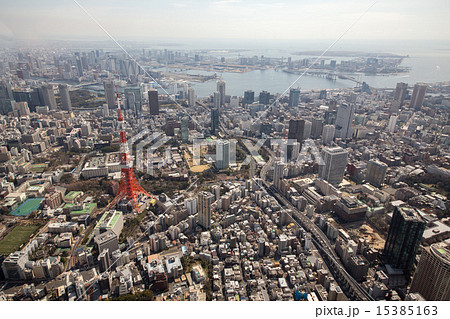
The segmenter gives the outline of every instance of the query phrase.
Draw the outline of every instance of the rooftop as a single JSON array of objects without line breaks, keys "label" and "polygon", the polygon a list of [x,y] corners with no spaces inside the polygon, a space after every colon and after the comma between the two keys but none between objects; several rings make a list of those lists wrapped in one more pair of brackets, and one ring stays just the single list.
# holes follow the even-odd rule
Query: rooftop
[{"label": "rooftop", "polygon": [[69,199],[73,199],[78,196],[82,194],[82,192],[80,191],[70,191],[69,193],[65,195],[65,198]]}]

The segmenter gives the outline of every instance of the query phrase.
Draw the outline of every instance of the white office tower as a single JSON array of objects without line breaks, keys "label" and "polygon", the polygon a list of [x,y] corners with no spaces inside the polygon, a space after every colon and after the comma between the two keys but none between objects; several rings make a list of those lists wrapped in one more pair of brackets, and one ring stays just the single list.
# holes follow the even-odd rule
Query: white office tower
[{"label": "white office tower", "polygon": [[273,183],[276,188],[279,188],[279,183],[282,178],[283,178],[284,174],[285,165],[283,162],[279,161],[278,161],[276,162],[275,162],[274,166]]},{"label": "white office tower", "polygon": [[213,202],[214,201],[216,201],[220,199],[220,189],[221,189],[219,185],[213,185],[211,188],[212,193],[214,196]]},{"label": "white office tower", "polygon": [[309,250],[311,249],[312,241],[311,237],[311,233],[305,233],[304,240],[305,240],[304,244],[304,248],[305,250]]},{"label": "white office tower", "polygon": [[330,148],[324,148],[322,151],[322,158],[325,164],[319,165],[319,177],[325,180],[334,185],[339,185],[342,181],[347,164],[347,158],[348,152],[340,147],[332,147]]},{"label": "white office tower", "polygon": [[328,145],[333,141],[335,133],[335,127],[332,125],[326,125],[323,127],[322,136],[322,143],[326,145]]},{"label": "white office tower", "polygon": [[389,120],[388,127],[388,131],[392,133],[394,133],[396,128],[397,118],[398,120],[398,115],[394,114],[393,116],[392,114]]},{"label": "white office tower", "polygon": [[219,110],[220,108],[220,93],[218,92],[214,92],[213,95],[213,104],[215,109]]},{"label": "white office tower", "polygon": [[211,224],[211,204],[213,203],[214,195],[208,192],[201,191],[198,195],[198,224],[202,226],[203,228],[208,229],[210,228]]},{"label": "white office tower", "polygon": [[196,101],[195,92],[195,91],[192,87],[188,89],[188,103],[189,107],[191,107],[195,106]]},{"label": "white office tower", "polygon": [[216,163],[217,167],[219,170],[228,168],[230,164],[230,142],[228,141],[219,140],[216,144]]},{"label": "white office tower", "polygon": [[116,102],[116,94],[114,93],[115,87],[114,89],[114,84],[112,80],[106,80],[103,82],[104,86],[105,98],[109,109],[113,109],[117,106],[115,106]]},{"label": "white office tower", "polygon": [[192,215],[197,213],[197,199],[195,198],[187,198],[189,199],[185,199],[184,204],[185,209],[188,211],[189,215]]},{"label": "white office tower", "polygon": [[302,139],[305,140],[310,138],[312,129],[312,122],[307,120],[305,120],[304,125],[303,135]]},{"label": "white office tower", "polygon": [[336,118],[335,129],[335,137],[344,139],[352,137],[353,131],[352,123],[355,109],[354,105],[352,104],[343,103],[338,109]]},{"label": "white office tower", "polygon": [[239,105],[239,98],[236,96],[232,96],[230,99],[230,107],[233,108],[237,108]]},{"label": "white office tower", "polygon": [[81,132],[83,137],[87,137],[90,136],[90,135],[92,131],[91,127],[89,122],[88,122],[81,124]]},{"label": "white office tower", "polygon": [[377,187],[381,187],[384,182],[388,166],[388,165],[384,163],[377,160],[371,160],[368,162],[367,169],[366,178],[368,182]]},{"label": "white office tower", "polygon": [[292,151],[291,160],[296,160],[298,157],[300,153],[301,148],[301,144],[297,142],[294,142],[292,146]]},{"label": "white office tower", "polygon": [[220,96],[220,106],[223,106],[225,103],[225,82],[221,80],[220,79],[217,83],[217,91],[219,92]]}]

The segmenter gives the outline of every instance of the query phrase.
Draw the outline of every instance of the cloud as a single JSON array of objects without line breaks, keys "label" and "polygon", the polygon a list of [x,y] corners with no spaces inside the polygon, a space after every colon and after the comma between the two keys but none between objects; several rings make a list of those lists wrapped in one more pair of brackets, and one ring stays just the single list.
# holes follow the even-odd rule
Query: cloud
[{"label": "cloud", "polygon": [[189,6],[188,3],[184,2],[177,2],[175,3],[171,3],[169,4],[173,7],[180,8],[185,8]]},{"label": "cloud", "polygon": [[[357,2],[346,0],[335,1],[327,0],[304,1],[232,0],[219,0],[215,1],[199,0],[163,2],[159,1],[119,1],[78,0],[99,22],[111,34],[122,38],[135,37],[150,38],[154,37],[197,38],[229,38],[336,39],[374,0],[361,0]],[[378,1],[369,11],[344,37],[347,39],[433,39],[450,40],[450,8],[441,0],[428,0],[425,7],[423,1],[411,0],[399,0],[394,2]],[[42,0],[38,2],[30,2],[22,0],[10,1],[0,0],[2,4],[0,34],[4,36],[22,38],[33,37],[42,38],[55,37],[64,38],[90,36],[104,36],[104,32],[73,2]]]}]

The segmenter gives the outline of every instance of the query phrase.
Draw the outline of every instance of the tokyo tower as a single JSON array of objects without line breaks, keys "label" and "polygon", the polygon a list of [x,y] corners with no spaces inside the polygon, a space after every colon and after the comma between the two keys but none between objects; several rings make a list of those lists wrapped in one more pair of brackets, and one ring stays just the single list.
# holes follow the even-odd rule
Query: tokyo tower
[{"label": "tokyo tower", "polygon": [[119,190],[114,200],[116,203],[124,198],[128,199],[132,203],[133,209],[137,212],[139,212],[139,195],[143,194],[149,197],[153,197],[145,191],[136,179],[132,166],[133,164],[129,152],[126,135],[124,124],[124,119],[120,107],[119,95],[117,91],[118,115],[118,127],[120,131],[120,157],[121,177],[119,186]]}]

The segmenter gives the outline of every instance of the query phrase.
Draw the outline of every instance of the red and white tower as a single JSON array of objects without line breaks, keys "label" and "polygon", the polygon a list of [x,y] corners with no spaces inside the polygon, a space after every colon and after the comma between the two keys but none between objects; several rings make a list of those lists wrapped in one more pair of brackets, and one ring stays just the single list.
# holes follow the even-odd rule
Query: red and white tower
[{"label": "red and white tower", "polygon": [[119,95],[117,91],[118,115],[118,127],[120,131],[120,158],[121,176],[118,194],[116,196],[114,202],[118,203],[117,202],[126,197],[132,204],[135,211],[139,212],[139,195],[143,194],[149,197],[152,197],[142,187],[136,179],[133,168],[133,164],[129,152],[124,124],[124,119],[120,108],[120,104]]}]

